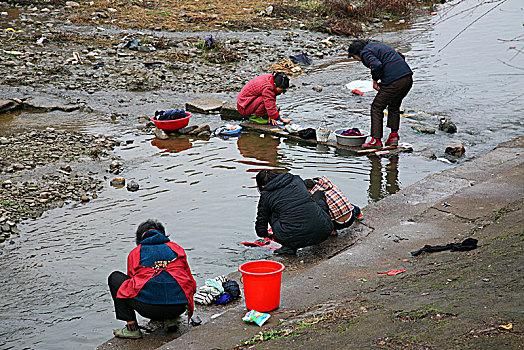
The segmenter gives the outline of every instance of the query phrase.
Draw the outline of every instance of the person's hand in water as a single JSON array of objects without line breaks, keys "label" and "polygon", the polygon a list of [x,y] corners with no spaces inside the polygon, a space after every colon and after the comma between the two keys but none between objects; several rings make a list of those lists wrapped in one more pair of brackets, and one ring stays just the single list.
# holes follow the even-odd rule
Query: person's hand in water
[{"label": "person's hand in water", "polygon": [[275,119],[269,118],[268,121],[271,125],[277,125],[278,123],[279,122]]}]

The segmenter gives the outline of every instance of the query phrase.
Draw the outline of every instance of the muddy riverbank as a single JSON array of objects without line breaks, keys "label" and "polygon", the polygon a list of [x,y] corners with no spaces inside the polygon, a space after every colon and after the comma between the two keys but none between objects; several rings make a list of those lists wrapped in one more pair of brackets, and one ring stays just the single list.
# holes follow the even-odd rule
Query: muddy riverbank
[{"label": "muddy riverbank", "polygon": [[110,159],[109,154],[119,142],[108,138],[59,130],[50,127],[42,131],[33,131],[0,138],[0,223],[1,227],[0,242],[1,247],[12,234],[16,235],[20,232],[16,225],[24,220],[37,219],[46,211],[73,202],[80,202],[85,203],[95,198],[104,188],[102,177],[108,178],[105,171],[117,172],[115,166],[104,164]]}]

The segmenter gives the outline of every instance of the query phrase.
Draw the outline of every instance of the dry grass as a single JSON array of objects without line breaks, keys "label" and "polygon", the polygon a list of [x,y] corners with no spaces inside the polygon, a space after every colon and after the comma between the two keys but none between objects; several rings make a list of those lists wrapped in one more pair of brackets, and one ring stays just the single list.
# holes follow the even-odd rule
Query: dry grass
[{"label": "dry grass", "polygon": [[385,15],[393,17],[408,15],[412,7],[419,0],[364,0],[360,2],[347,0],[318,0],[299,3],[296,2],[290,3],[282,1],[275,5],[275,11],[279,16],[296,18],[309,23],[308,27],[315,30],[342,35],[358,35],[362,30],[360,23],[368,21],[374,18],[379,18]]}]

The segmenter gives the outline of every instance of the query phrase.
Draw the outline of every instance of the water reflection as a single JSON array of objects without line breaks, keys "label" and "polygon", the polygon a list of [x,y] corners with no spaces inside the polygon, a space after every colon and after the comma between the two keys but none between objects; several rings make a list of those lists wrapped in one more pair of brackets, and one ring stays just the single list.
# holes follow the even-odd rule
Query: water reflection
[{"label": "water reflection", "polygon": [[[399,155],[393,155],[387,158],[387,163],[383,172],[382,165],[383,159],[378,156],[374,155],[369,157],[371,165],[369,176],[369,185],[368,192],[369,198],[373,201],[377,201],[391,194],[398,192],[400,188],[398,177],[399,176],[398,165]],[[383,182],[385,177],[385,183]]]},{"label": "water reflection", "polygon": [[[236,160],[240,163],[247,165],[255,166],[257,168],[248,168],[246,172],[257,172],[262,169],[267,168],[274,168],[279,167],[279,160],[278,147],[280,143],[280,139],[274,136],[255,133],[243,133],[238,139],[237,146],[240,153],[245,159]],[[249,160],[251,159],[255,159],[257,161]]]},{"label": "water reflection", "polygon": [[157,147],[162,150],[169,152],[180,152],[192,148],[192,144],[188,137],[182,136],[178,136],[180,137],[171,138],[164,140],[156,138],[151,141],[151,145]]}]

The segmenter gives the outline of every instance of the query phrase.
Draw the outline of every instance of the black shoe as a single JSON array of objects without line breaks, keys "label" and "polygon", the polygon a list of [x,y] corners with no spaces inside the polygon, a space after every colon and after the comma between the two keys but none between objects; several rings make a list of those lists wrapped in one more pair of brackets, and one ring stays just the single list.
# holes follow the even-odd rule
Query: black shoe
[{"label": "black shoe", "polygon": [[297,249],[290,248],[285,246],[283,246],[280,248],[275,250],[274,253],[277,255],[296,255],[296,253]]}]

